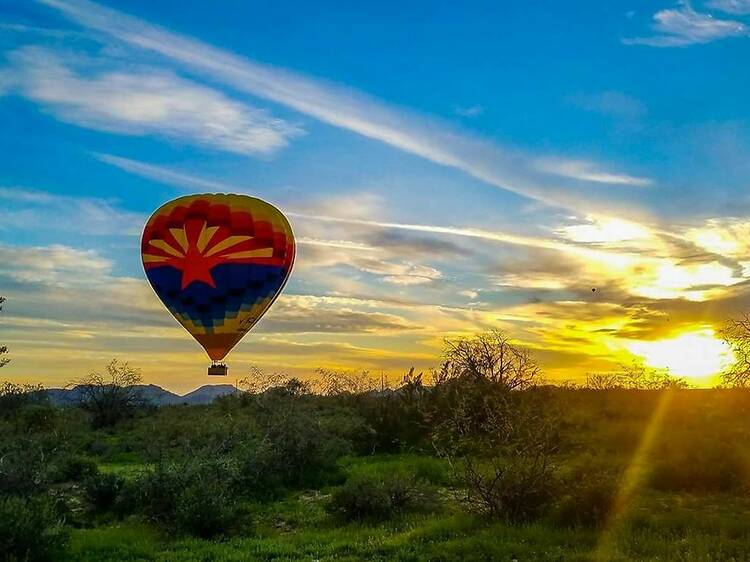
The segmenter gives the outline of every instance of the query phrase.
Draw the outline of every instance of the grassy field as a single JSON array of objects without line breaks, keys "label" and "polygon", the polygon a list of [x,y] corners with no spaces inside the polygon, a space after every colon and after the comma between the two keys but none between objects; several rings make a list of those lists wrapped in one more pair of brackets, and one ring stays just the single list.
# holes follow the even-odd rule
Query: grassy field
[{"label": "grassy field", "polygon": [[[540,521],[524,525],[490,522],[465,513],[447,489],[440,508],[430,513],[407,514],[386,522],[373,523],[347,522],[332,518],[324,508],[331,490],[324,489],[290,493],[280,501],[247,506],[248,536],[227,538],[213,541],[176,537],[137,521],[120,521],[73,531],[67,559],[79,561],[158,560],[162,561],[321,560],[355,561],[360,560],[472,560],[677,560],[692,561],[723,560],[747,560],[750,555],[750,499],[726,494],[707,494],[665,493],[646,489],[637,496],[629,507],[629,513],[612,529],[567,528],[555,522]],[[412,470],[420,459],[412,455],[391,455],[346,460],[343,464],[347,472],[377,472],[393,470]],[[608,534],[612,535],[612,549],[602,550],[603,541]]]},{"label": "grassy field", "polygon": [[[490,466],[494,435],[483,435],[478,454],[467,449],[459,456],[438,454],[442,428],[454,418],[425,418],[403,395],[349,395],[329,398],[301,393],[283,393],[226,398],[212,405],[139,410],[111,427],[94,427],[86,410],[19,402],[0,424],[0,545],[15,545],[49,535],[51,548],[28,556],[29,560],[111,561],[368,560],[531,560],[668,560],[707,561],[750,560],[750,392],[739,390],[585,390],[547,389],[522,398],[535,410],[551,411],[549,462],[544,497],[520,495],[537,508],[519,519],[503,512],[490,517],[466,502],[471,486],[459,470],[463,458],[476,454],[482,470]],[[52,498],[54,509],[41,520],[38,506]],[[430,397],[442,410],[452,410],[444,395]],[[506,437],[498,455],[510,455]],[[521,425],[531,418],[517,416],[510,419]],[[486,403],[485,389],[476,394]],[[23,520],[18,508],[29,509]]]}]

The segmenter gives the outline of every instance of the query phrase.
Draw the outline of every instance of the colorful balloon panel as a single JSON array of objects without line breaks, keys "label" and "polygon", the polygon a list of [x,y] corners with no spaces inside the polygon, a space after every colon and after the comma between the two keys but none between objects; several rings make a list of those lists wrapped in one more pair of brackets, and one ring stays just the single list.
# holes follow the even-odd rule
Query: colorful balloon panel
[{"label": "colorful balloon panel", "polygon": [[173,315],[204,348],[212,360],[221,360],[260,319],[283,289],[293,266],[296,250],[294,237],[290,224],[281,212],[270,204],[254,197],[229,194],[202,194],[182,197],[167,203],[154,212],[145,226],[141,243],[142,262],[148,279],[157,295]]}]

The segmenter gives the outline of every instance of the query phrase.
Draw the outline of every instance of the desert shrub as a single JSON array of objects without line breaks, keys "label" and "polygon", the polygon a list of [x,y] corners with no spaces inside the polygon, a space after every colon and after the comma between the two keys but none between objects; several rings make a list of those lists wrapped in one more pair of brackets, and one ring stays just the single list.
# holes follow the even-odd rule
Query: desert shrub
[{"label": "desert shrub", "polygon": [[351,478],[343,485],[334,491],[327,507],[329,512],[350,519],[367,519],[380,520],[389,518],[401,512],[422,508],[433,504],[434,497],[429,488],[421,482],[397,473],[388,478],[383,478],[370,475],[362,475]]},{"label": "desert shrub", "polygon": [[186,478],[184,471],[176,465],[160,463],[151,471],[142,472],[132,481],[127,483],[117,506],[122,514],[138,511],[150,519],[157,522],[169,522],[174,513],[180,492],[185,488]]},{"label": "desert shrub", "polygon": [[5,556],[4,560],[17,561],[41,561],[58,559],[67,543],[68,533],[53,501],[46,497],[24,498],[6,497],[0,499],[0,552]]},{"label": "desert shrub", "polygon": [[[503,383],[470,371],[465,375],[448,377],[437,384],[431,406],[434,410],[431,415],[436,422],[433,432],[433,442],[439,454],[447,459],[453,469],[454,480],[460,491],[460,498],[469,510],[489,518],[517,522],[526,521],[537,516],[554,498],[556,466],[552,461],[559,441],[557,412],[548,392],[538,389],[513,390]],[[524,368],[528,368],[530,357],[522,354]]]},{"label": "desert shrub", "polygon": [[225,533],[235,518],[235,503],[226,484],[214,479],[209,481],[195,480],[179,493],[175,507],[175,521],[180,529],[192,535],[203,538],[211,538]]},{"label": "desert shrub", "polygon": [[459,487],[463,492],[461,498],[470,511],[491,519],[502,519],[514,523],[529,521],[537,516],[553,501],[557,487],[553,471],[545,456],[527,456],[523,455],[508,459],[494,458],[484,462],[468,457],[459,461],[456,479]]},{"label": "desert shrub", "polygon": [[399,472],[397,472],[385,480],[385,488],[389,495],[393,509],[397,512],[415,510],[433,506],[435,500],[435,496],[432,489],[427,486],[424,482],[415,478]]},{"label": "desert shrub", "polygon": [[238,463],[238,477],[237,485],[246,495],[260,499],[269,499],[277,495],[284,486],[284,479],[282,474],[275,469],[279,460],[279,454],[272,444],[266,441],[258,443],[251,443],[247,444],[236,451]]},{"label": "desert shrub", "polygon": [[661,452],[654,455],[656,459],[651,472],[650,480],[651,486],[658,490],[665,491],[704,492],[731,492],[745,488],[747,484],[746,462],[735,446],[706,438],[696,440],[687,438],[683,441],[667,444]]},{"label": "desert shrub", "polygon": [[95,510],[102,511],[110,509],[115,503],[123,487],[124,480],[116,474],[98,472],[88,476],[83,482],[83,489],[89,502]]},{"label": "desert shrub", "polygon": [[120,514],[140,513],[158,524],[204,538],[211,537],[223,532],[234,516],[235,496],[233,488],[237,481],[233,465],[224,459],[211,459],[198,455],[189,461],[157,464],[153,470],[143,472],[133,480],[123,482],[115,506]]},{"label": "desert shrub", "polygon": [[51,477],[53,482],[67,482],[71,481],[80,482],[91,476],[95,475],[98,471],[97,465],[95,461],[87,457],[74,454],[67,454],[60,457],[54,464],[51,471]]},{"label": "desert shrub", "polygon": [[7,382],[0,383],[0,417],[7,418],[14,417],[18,411],[27,406],[31,405],[46,404],[47,398],[44,389],[41,385],[23,385],[5,381]]},{"label": "desert shrub", "polygon": [[43,492],[51,482],[49,461],[50,457],[54,458],[47,444],[35,439],[25,438],[17,438],[0,444],[0,494],[28,496]]},{"label": "desert shrub", "polygon": [[18,432],[31,433],[50,431],[54,430],[58,421],[57,410],[48,403],[44,402],[27,404],[18,410],[13,418]]},{"label": "desert shrub", "polygon": [[375,480],[371,478],[361,478],[351,479],[333,492],[328,507],[330,512],[352,519],[383,519],[393,515],[394,509],[390,497],[382,481]]},{"label": "desert shrub", "polygon": [[261,488],[270,489],[281,486],[319,486],[329,482],[339,473],[336,461],[347,448],[344,440],[328,431],[322,424],[318,417],[296,403],[297,398],[284,398],[276,403],[276,407],[263,415],[260,420],[262,435],[261,440],[244,445],[240,457],[243,488],[249,490]]},{"label": "desert shrub", "polygon": [[311,416],[303,415],[297,416],[290,415],[282,417],[268,426],[265,438],[268,454],[273,457],[274,467],[285,483],[292,485],[301,485],[307,483],[315,483],[325,479],[325,471],[334,470],[340,444],[322,430],[317,420]]},{"label": "desert shrub", "polygon": [[369,391],[365,393],[348,396],[348,401],[358,415],[362,417],[367,431],[359,432],[356,443],[359,451],[368,453],[383,452],[396,452],[429,448],[429,427],[424,406],[428,390],[423,384],[422,373],[416,374],[412,368],[396,389],[385,389],[380,392]]}]

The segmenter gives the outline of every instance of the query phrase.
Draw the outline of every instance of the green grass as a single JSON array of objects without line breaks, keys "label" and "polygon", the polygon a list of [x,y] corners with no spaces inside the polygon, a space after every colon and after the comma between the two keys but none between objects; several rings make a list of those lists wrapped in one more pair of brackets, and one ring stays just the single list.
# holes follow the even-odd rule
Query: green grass
[{"label": "green grass", "polygon": [[[181,562],[267,560],[334,561],[475,561],[496,560],[575,561],[594,560],[601,531],[565,528],[543,521],[528,525],[512,526],[500,522],[488,523],[464,513],[449,499],[444,499],[442,507],[430,513],[410,514],[380,524],[348,523],[333,518],[324,510],[330,489],[291,493],[275,503],[248,503],[241,512],[248,522],[242,535],[215,541],[208,541],[166,534],[134,520],[97,528],[75,530],[72,534],[68,560],[77,562],[112,561],[170,561]],[[746,560],[750,551],[750,531],[746,523],[750,517],[750,500],[736,496],[672,494],[644,491],[632,506],[620,527],[614,530],[614,550],[608,558],[612,560],[696,561],[717,561]],[[442,462],[413,455],[385,455],[342,460],[342,468],[349,475],[372,474],[383,475],[397,471],[413,474],[420,470],[430,474],[442,474]]]},{"label": "green grass", "polygon": [[100,472],[105,473],[111,473],[116,474],[125,478],[132,477],[146,469],[147,465],[140,463],[100,463],[98,466]]},{"label": "green grass", "polygon": [[[572,518],[599,504],[583,491],[597,490],[597,475],[617,486],[649,424],[657,395],[633,393],[573,393],[565,397],[566,415],[561,422],[555,462],[560,488],[557,501],[532,524],[517,525],[485,521],[466,512],[451,492],[451,471],[446,462],[425,454],[384,454],[342,457],[331,471],[337,477],[316,479],[318,489],[299,490],[296,483],[285,494],[282,487],[268,495],[275,501],[250,500],[264,495],[255,493],[244,494],[226,538],[205,541],[172,531],[168,521],[156,526],[134,515],[119,521],[121,510],[86,513],[81,484],[70,481],[59,485],[53,491],[67,497],[71,537],[66,559],[72,562],[124,561],[225,561],[243,560],[298,561],[512,561],[731,561],[750,560],[750,455],[750,393],[682,392],[674,402],[644,460],[645,466],[631,503],[615,525],[598,529],[569,527]],[[180,453],[183,442],[221,444],[252,427],[252,419],[239,419],[234,427],[220,409],[162,410],[115,430],[121,435],[101,437],[99,471],[130,479],[150,467],[144,461],[162,448],[166,454]],[[325,509],[333,491],[348,478],[390,479],[395,474],[419,480],[436,489],[436,500],[384,522],[347,522]],[[349,420],[343,414],[340,421],[345,427]],[[246,415],[241,409],[232,415]]]},{"label": "green grass", "polygon": [[448,464],[443,460],[428,456],[412,454],[401,454],[397,455],[382,455],[366,457],[348,457],[342,460],[342,466],[348,476],[355,476],[372,475],[386,477],[398,472],[417,478],[438,486],[447,486],[450,482],[450,472]]}]

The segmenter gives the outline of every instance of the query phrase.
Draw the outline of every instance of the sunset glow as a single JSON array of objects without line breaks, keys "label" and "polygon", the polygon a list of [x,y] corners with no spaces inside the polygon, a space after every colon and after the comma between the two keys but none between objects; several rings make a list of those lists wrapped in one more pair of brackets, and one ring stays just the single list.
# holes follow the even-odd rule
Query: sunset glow
[{"label": "sunset glow", "polygon": [[669,369],[671,374],[692,379],[698,384],[707,382],[706,380],[718,375],[732,363],[733,355],[727,344],[718,338],[712,329],[703,329],[698,331],[684,334],[673,338],[653,341],[637,341],[627,345],[628,350],[635,355],[643,359],[647,366],[662,369]]}]

